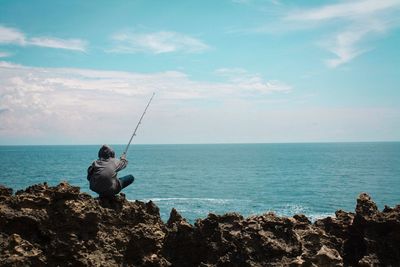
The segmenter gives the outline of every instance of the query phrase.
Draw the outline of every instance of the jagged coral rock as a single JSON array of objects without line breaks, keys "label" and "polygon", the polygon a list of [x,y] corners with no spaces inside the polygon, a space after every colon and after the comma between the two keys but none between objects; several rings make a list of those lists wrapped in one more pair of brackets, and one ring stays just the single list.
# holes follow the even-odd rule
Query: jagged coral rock
[{"label": "jagged coral rock", "polygon": [[400,266],[400,205],[393,208],[387,207],[381,212],[368,195],[364,193],[359,196],[355,212],[336,211],[336,217],[328,217],[311,223],[305,215],[296,215],[291,218],[279,217],[272,213],[251,216],[246,218],[236,213],[230,213],[222,215],[209,214],[206,218],[197,220],[194,225],[188,223],[174,208],[167,223],[161,220],[158,207],[152,202],[145,203],[138,201],[128,202],[123,194],[111,199],[93,198],[88,194],[80,192],[79,188],[63,182],[53,188],[45,184],[34,185],[13,194],[11,189],[0,185],[0,266],[199,266],[361,266]]},{"label": "jagged coral rock", "polygon": [[[113,199],[95,199],[85,193],[80,193],[79,189],[64,182],[55,187],[49,187],[45,184],[31,186],[1,201],[0,222],[1,233],[9,238],[16,234],[40,252],[42,264],[31,261],[23,264],[29,266],[39,266],[45,264],[53,266],[121,266],[124,262],[139,264],[159,262],[159,266],[167,266],[167,261],[162,259],[157,260],[152,255],[159,254],[164,236],[164,225],[160,218],[157,207],[153,203],[129,202],[122,197],[118,196]],[[10,251],[9,261],[13,259]],[[0,265],[7,266],[4,262],[3,260]],[[137,251],[134,246],[142,248]],[[133,245],[136,241],[140,244]],[[2,256],[6,258],[6,253]]]},{"label": "jagged coral rock", "polygon": [[318,266],[322,267],[326,266],[327,267],[332,267],[337,266],[335,267],[343,266],[343,262],[342,258],[337,250],[329,248],[324,245],[323,245],[319,251],[317,253],[315,257],[315,260]]}]

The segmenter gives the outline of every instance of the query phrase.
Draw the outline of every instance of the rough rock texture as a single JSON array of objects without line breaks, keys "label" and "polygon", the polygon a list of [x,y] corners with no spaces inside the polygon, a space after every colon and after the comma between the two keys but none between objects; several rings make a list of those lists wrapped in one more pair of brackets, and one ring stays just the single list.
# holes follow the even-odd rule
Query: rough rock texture
[{"label": "rough rock texture", "polygon": [[158,207],[152,202],[144,203],[139,201],[128,202],[122,194],[112,199],[96,199],[85,193],[80,193],[79,189],[64,182],[55,187],[50,187],[45,184],[34,185],[13,195],[11,189],[0,186],[0,266],[203,266],[400,266],[400,205],[393,208],[385,207],[381,213],[375,204],[367,194],[363,193],[358,197],[355,213],[337,211],[335,218],[328,217],[312,223],[303,215],[296,215],[291,218],[279,217],[271,213],[245,218],[235,213],[229,213],[221,216],[209,214],[207,218],[197,220],[194,225],[189,224],[174,208],[167,223],[161,221]]}]

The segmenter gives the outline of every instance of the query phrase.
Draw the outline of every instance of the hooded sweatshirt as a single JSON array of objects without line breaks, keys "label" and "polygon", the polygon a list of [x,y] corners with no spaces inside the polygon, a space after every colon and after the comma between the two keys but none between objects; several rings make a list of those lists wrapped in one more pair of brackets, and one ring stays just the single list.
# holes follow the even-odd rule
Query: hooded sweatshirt
[{"label": "hooded sweatshirt", "polygon": [[119,180],[117,177],[117,172],[123,169],[127,166],[128,162],[126,159],[115,159],[115,153],[112,148],[107,145],[103,145],[100,149],[98,155],[99,159],[95,161],[89,166],[87,179],[89,180],[90,184],[90,189],[95,192],[101,195],[111,196],[117,194],[121,189],[121,185]]}]

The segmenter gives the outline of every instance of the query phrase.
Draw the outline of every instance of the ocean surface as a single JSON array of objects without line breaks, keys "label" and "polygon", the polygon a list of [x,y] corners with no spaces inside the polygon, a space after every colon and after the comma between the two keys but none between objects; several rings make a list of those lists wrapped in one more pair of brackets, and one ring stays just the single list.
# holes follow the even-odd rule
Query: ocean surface
[{"label": "ocean surface", "polygon": [[[119,175],[134,174],[135,183],[123,190],[129,200],[154,201],[160,208],[161,215],[164,220],[168,219],[171,208],[175,208],[192,223],[197,218],[205,218],[209,212],[220,214],[236,211],[246,216],[273,211],[279,215],[291,216],[301,212],[313,220],[318,218],[333,215],[336,210],[354,211],[357,195],[362,192],[370,194],[381,210],[386,205],[393,206],[400,203],[400,142],[383,142],[379,143],[320,143],[298,144],[221,144],[199,145],[132,145],[128,153],[129,165]],[[84,191],[96,195],[89,190],[86,178],[87,167],[96,159],[99,146],[0,146],[0,183],[17,190],[33,184],[46,182],[51,185],[56,185],[63,180],[80,187]],[[119,156],[125,146],[115,144],[114,148]]]}]

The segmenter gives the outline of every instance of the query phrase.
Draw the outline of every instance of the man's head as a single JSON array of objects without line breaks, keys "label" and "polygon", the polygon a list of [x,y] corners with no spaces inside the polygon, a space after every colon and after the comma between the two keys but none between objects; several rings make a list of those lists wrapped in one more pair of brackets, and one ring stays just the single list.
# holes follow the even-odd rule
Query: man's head
[{"label": "man's head", "polygon": [[113,149],[109,146],[107,145],[103,145],[100,149],[98,153],[98,157],[102,159],[115,158],[115,153]]}]

